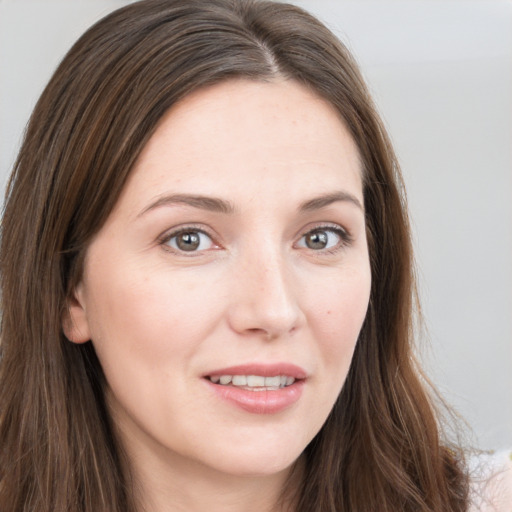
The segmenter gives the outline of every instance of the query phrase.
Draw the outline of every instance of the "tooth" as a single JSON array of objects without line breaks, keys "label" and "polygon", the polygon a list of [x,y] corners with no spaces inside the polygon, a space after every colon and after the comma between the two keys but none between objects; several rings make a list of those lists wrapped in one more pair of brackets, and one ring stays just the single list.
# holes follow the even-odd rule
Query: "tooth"
[{"label": "tooth", "polygon": [[265,377],[264,381],[264,385],[267,387],[279,387],[280,385],[280,377],[278,376],[274,376],[276,377]]},{"label": "tooth", "polygon": [[230,375],[221,375],[219,381],[220,379],[220,384],[225,385],[230,384],[232,381],[232,376]]},{"label": "tooth", "polygon": [[248,376],[247,377],[247,385],[251,387],[262,387],[266,385],[266,380],[265,378],[261,376],[250,375]]},{"label": "tooth", "polygon": [[236,386],[246,386],[247,384],[247,377],[244,375],[236,375],[232,377],[232,384]]},{"label": "tooth", "polygon": [[233,384],[231,385],[243,387],[246,386],[258,390],[258,388],[272,388],[276,389],[291,385],[295,382],[295,378],[287,376],[279,376],[265,377],[257,375],[226,375],[218,376],[209,376],[211,382],[218,384],[225,385]]}]

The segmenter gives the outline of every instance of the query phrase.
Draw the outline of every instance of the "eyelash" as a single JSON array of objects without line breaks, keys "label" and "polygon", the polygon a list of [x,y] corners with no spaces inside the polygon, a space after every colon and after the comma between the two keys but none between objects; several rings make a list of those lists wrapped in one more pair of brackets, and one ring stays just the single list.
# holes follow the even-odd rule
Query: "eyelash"
[{"label": "eyelash", "polygon": [[[316,250],[305,247],[315,254],[335,254],[346,247],[351,245],[354,241],[352,236],[346,229],[342,228],[338,225],[319,225],[302,233],[299,239],[299,241],[305,237],[314,233],[329,232],[334,233],[339,237],[340,241],[333,248]],[[187,225],[176,230],[164,233],[158,240],[158,244],[168,251],[177,254],[192,257],[200,255],[205,250],[193,251],[186,251],[173,248],[168,245],[171,240],[185,233],[198,233],[207,236],[211,241],[213,245],[218,246],[215,241],[214,237],[201,227],[191,225]]]},{"label": "eyelash", "polygon": [[203,251],[186,251],[173,248],[169,246],[169,242],[174,238],[186,233],[198,233],[209,237],[213,245],[217,245],[212,235],[206,231],[201,227],[193,225],[188,225],[172,231],[164,233],[158,240],[158,244],[162,246],[165,250],[171,252],[175,254],[183,255],[188,257],[192,257],[200,255]]},{"label": "eyelash", "polygon": [[333,255],[344,249],[352,244],[354,240],[351,234],[345,229],[337,225],[331,225],[327,224],[313,227],[313,228],[306,231],[300,236],[299,240],[301,240],[308,235],[315,233],[328,232],[335,233],[339,238],[339,242],[332,248],[316,250],[310,249],[313,254],[318,255]]}]

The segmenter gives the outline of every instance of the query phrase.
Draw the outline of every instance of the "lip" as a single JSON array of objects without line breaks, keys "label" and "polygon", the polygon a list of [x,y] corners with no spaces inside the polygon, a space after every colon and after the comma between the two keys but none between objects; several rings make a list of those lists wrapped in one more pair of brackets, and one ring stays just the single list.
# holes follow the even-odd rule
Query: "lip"
[{"label": "lip", "polygon": [[[216,396],[236,407],[252,414],[276,414],[287,409],[297,402],[301,397],[307,375],[306,371],[300,367],[289,363],[278,363],[276,364],[253,364],[233,366],[213,371],[204,375],[204,381]],[[297,379],[292,385],[276,390],[253,391],[235,386],[225,386],[213,383],[206,377],[222,375],[251,375],[270,376],[285,375]]]}]

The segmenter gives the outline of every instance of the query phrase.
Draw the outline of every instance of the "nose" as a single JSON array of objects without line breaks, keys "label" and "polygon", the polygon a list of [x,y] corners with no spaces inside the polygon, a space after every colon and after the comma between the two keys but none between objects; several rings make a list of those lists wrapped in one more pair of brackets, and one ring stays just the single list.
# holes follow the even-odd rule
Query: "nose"
[{"label": "nose", "polygon": [[266,254],[253,255],[241,265],[233,277],[228,317],[231,328],[241,335],[258,335],[265,339],[270,340],[290,335],[296,331],[304,322],[305,316],[300,306],[297,287],[293,280],[290,269],[284,258],[278,254],[269,254],[267,250]]}]

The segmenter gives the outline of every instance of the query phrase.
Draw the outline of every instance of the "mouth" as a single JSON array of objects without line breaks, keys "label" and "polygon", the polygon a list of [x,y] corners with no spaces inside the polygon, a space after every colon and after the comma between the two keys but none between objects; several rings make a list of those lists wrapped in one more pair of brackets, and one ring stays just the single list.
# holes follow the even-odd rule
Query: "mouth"
[{"label": "mouth", "polygon": [[226,367],[209,372],[203,375],[205,382],[209,384],[211,390],[220,397],[251,413],[277,413],[291,406],[300,399],[308,376],[306,370],[294,364],[282,362],[276,363],[252,363]]},{"label": "mouth", "polygon": [[308,376],[305,370],[293,364],[280,363],[276,364],[253,364],[234,366],[217,370],[204,375],[204,382],[208,384],[209,390],[222,400],[246,412],[253,414],[275,414],[283,412],[291,407],[300,400]]},{"label": "mouth", "polygon": [[235,374],[234,375],[226,374],[221,375],[213,375],[205,377],[211,382],[222,386],[236,387],[250,391],[273,391],[285,388],[294,384],[298,379],[289,375],[276,375],[272,376]]}]

